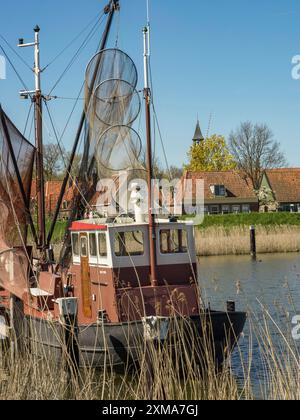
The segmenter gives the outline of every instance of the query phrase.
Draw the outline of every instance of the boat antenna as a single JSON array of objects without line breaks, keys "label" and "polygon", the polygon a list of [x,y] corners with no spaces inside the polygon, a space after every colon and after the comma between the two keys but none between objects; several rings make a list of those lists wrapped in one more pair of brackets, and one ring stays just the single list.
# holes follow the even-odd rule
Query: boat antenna
[{"label": "boat antenna", "polygon": [[35,86],[35,91],[20,91],[20,97],[26,99],[30,96],[34,104],[35,114],[35,134],[36,156],[36,172],[37,194],[38,222],[38,248],[41,253],[41,258],[42,262],[46,262],[46,251],[47,247],[46,242],[45,211],[45,197],[43,151],[43,126],[42,106],[43,96],[41,88],[41,78],[40,55],[40,29],[38,25],[34,28],[35,37],[34,42],[28,43],[24,43],[23,38],[19,39],[18,47],[23,48],[30,47],[34,47],[34,64]]},{"label": "boat antenna", "polygon": [[150,270],[151,286],[156,287],[158,283],[157,278],[156,244],[156,229],[155,216],[153,206],[152,188],[153,172],[152,149],[151,120],[151,90],[149,86],[149,71],[150,49],[150,32],[149,9],[149,2],[147,1],[147,26],[145,26],[143,30],[144,48],[144,91],[146,122],[146,130],[147,146],[146,150],[147,162],[147,175],[148,197],[148,206],[149,228],[149,238],[150,260]]}]

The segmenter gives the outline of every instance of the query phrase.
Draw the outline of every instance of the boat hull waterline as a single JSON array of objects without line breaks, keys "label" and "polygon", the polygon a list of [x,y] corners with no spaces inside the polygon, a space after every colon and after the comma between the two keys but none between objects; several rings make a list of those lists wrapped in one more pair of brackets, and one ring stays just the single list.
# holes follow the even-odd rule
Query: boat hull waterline
[{"label": "boat hull waterline", "polygon": [[[224,358],[228,357],[237,344],[246,322],[246,314],[242,312],[219,312],[207,311],[207,312],[187,319],[179,318],[165,318],[160,322],[149,327],[151,320],[146,326],[145,321],[139,321],[127,323],[82,325],[75,329],[76,336],[75,347],[78,342],[79,367],[103,368],[124,369],[139,365],[144,350],[149,343],[157,347],[166,345],[167,351],[171,351],[178,359],[177,351],[181,351],[181,345],[185,344],[190,353],[189,356],[198,364],[205,363],[204,358],[208,350],[214,359],[215,365],[219,367],[223,364]],[[65,328],[58,322],[51,322],[39,318],[27,317],[23,320],[23,333],[32,353],[46,358],[56,363],[60,363],[64,360],[65,342]]]}]

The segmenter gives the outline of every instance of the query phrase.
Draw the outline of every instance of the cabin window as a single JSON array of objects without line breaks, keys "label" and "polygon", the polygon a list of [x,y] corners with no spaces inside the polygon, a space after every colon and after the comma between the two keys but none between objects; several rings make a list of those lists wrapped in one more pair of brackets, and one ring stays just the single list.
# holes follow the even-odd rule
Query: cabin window
[{"label": "cabin window", "polygon": [[96,237],[96,233],[90,233],[89,236],[89,252],[91,257],[97,257],[97,246]]},{"label": "cabin window", "polygon": [[186,230],[179,229],[169,229],[165,230],[160,230],[160,249],[162,254],[186,253],[188,249],[187,234]]},{"label": "cabin window", "polygon": [[85,236],[80,238],[81,250],[81,256],[83,257],[87,257],[88,255],[88,246],[87,237]]},{"label": "cabin window", "polygon": [[73,235],[72,233],[72,244],[73,254],[74,256],[78,256],[80,255],[79,248],[79,237],[78,233],[74,233]]},{"label": "cabin window", "polygon": [[130,256],[142,256],[144,253],[144,236],[143,232],[139,231],[132,231],[130,232],[116,232],[115,237],[115,255],[119,257]]},{"label": "cabin window", "polygon": [[102,257],[107,257],[107,244],[106,233],[104,232],[102,232],[98,234],[98,238],[99,256]]}]

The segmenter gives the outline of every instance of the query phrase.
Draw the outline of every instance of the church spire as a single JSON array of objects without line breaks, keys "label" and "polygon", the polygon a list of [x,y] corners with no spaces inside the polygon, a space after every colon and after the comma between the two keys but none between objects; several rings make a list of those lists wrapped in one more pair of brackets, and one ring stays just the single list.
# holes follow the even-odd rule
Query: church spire
[{"label": "church spire", "polygon": [[201,131],[199,120],[198,118],[195,133],[193,139],[193,143],[197,145],[198,145],[203,141],[205,140]]}]

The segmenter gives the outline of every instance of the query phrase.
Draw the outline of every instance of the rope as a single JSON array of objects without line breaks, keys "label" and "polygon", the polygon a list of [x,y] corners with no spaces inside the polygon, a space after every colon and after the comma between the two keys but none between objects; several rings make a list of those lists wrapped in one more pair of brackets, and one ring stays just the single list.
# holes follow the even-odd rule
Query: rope
[{"label": "rope", "polygon": [[44,71],[47,69],[63,55],[80,37],[94,22],[95,20],[99,20],[102,19],[103,13],[100,15],[99,16],[99,12],[84,28],[80,33],[67,44],[66,47],[63,48],[60,53],[59,53],[41,70]]},{"label": "rope", "polygon": [[158,130],[160,140],[163,153],[166,166],[168,174],[169,174],[169,180],[171,180],[172,176],[170,171],[170,167],[168,161],[164,143],[160,126],[159,122],[154,103],[154,92],[153,83],[152,72],[151,61],[151,57],[149,57],[149,66],[150,78],[150,82],[152,94],[152,98],[151,103],[153,111],[154,117]]},{"label": "rope", "polygon": [[78,49],[70,61],[61,75],[55,83],[54,85],[47,96],[51,96],[51,94],[55,89],[73,65],[77,58],[80,54],[81,52],[88,44],[95,35],[96,34],[98,25],[102,24],[103,17],[99,22],[97,21],[96,23],[88,34],[87,36]]},{"label": "rope", "polygon": [[[22,78],[14,65],[10,59],[8,55],[2,45],[0,43],[0,48],[4,55],[7,60],[11,66],[17,77],[23,86],[26,91],[29,91],[28,86],[27,88],[26,84]],[[29,95],[31,98],[32,100],[32,96],[30,93]]]},{"label": "rope", "polygon": [[27,128],[31,112],[33,106],[33,102],[32,101],[28,112],[28,113],[24,129],[23,134],[24,138],[27,130]]},{"label": "rope", "polygon": [[4,41],[9,48],[20,60],[32,73],[33,70],[32,68],[22,57],[9,43],[4,37],[4,36],[0,34],[0,38]]},{"label": "rope", "polygon": [[[66,170],[68,166],[65,159],[64,154],[63,148],[61,147],[61,143],[56,131],[52,115],[51,114],[47,102],[45,102],[45,105],[49,118],[54,134],[56,141],[60,151],[65,168]],[[86,200],[83,194],[71,172],[69,170],[68,174],[70,179],[71,179],[77,190],[84,202],[87,208],[91,211],[92,209],[88,202]]]}]

